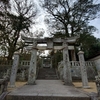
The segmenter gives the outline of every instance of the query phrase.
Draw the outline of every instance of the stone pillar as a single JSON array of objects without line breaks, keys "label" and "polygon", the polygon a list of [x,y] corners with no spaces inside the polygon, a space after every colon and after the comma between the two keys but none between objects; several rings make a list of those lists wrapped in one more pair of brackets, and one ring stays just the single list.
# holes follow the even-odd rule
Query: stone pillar
[{"label": "stone pillar", "polygon": [[96,76],[95,77],[96,80],[95,81],[97,89],[97,91],[99,99],[97,100],[100,100],[100,75]]},{"label": "stone pillar", "polygon": [[37,57],[37,51],[36,47],[37,43],[35,40],[33,43],[33,48],[31,53],[31,57],[29,70],[28,81],[28,85],[35,85],[36,83],[35,84],[36,76],[36,71]]},{"label": "stone pillar", "polygon": [[76,59],[75,50],[71,50],[71,59],[72,61],[76,61]]},{"label": "stone pillar", "polygon": [[83,51],[79,51],[78,53],[80,65],[81,71],[82,82],[83,88],[89,88],[88,81],[86,68],[85,63],[84,56],[84,52]]},{"label": "stone pillar", "polygon": [[11,71],[10,73],[10,69],[7,69],[6,73],[3,74],[3,78],[10,77]]},{"label": "stone pillar", "polygon": [[25,81],[25,70],[22,70],[21,75],[21,81]]},{"label": "stone pillar", "polygon": [[50,59],[51,61],[50,68],[52,68],[52,56]]},{"label": "stone pillar", "polygon": [[18,54],[14,54],[14,58],[12,67],[10,79],[10,83],[9,87],[15,87],[16,76],[17,74],[17,70],[19,63],[19,55]]},{"label": "stone pillar", "polygon": [[72,83],[71,70],[69,60],[68,46],[68,45],[65,40],[63,43],[63,61],[64,69],[63,67],[64,77],[63,75],[65,85],[72,85]]},{"label": "stone pillar", "polygon": [[10,75],[10,69],[7,69],[7,71],[6,76],[9,77]]}]

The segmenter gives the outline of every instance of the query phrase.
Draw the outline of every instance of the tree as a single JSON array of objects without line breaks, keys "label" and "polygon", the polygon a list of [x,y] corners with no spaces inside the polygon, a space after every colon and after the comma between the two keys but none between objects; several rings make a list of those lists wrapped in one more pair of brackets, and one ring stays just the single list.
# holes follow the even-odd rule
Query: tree
[{"label": "tree", "polygon": [[[36,15],[36,10],[32,2],[30,2],[27,0],[22,1],[24,0],[14,0],[13,5],[14,3],[14,6],[10,4],[10,7],[4,6],[0,7],[5,10],[1,10],[0,13],[0,37],[3,37],[1,38],[0,39],[0,43],[5,47],[7,52],[8,52],[8,58],[9,60],[13,58],[12,57],[15,51],[17,51],[21,49],[22,47],[23,49],[24,44],[23,44],[21,39],[20,36],[22,33],[27,34],[30,32],[30,28],[33,23],[33,20],[32,20]],[[12,10],[13,7],[13,12]]]},{"label": "tree", "polygon": [[68,0],[45,0],[44,7],[50,15],[51,19],[50,18],[50,22],[47,20],[50,24],[54,30],[57,30],[51,34],[55,37],[60,37],[64,38],[65,37],[78,36],[76,35],[80,36],[79,40],[77,41],[77,45],[80,46],[80,44],[82,49],[85,53],[85,57],[88,58],[90,55],[92,51],[90,50],[91,46],[94,47],[91,45],[96,45],[97,41],[98,42],[96,38],[92,35],[93,33],[94,32],[98,30],[93,26],[90,26],[89,23],[92,19],[93,20],[98,17],[100,10],[99,11],[100,7],[100,4],[95,4],[94,5],[93,0],[72,0],[74,1]]},{"label": "tree", "polygon": [[[65,34],[65,37],[74,36],[84,32],[83,30],[88,30],[87,26],[88,27],[89,25],[88,24],[90,20],[94,20],[98,15],[99,10],[100,8],[100,4],[93,4],[93,0],[73,0],[75,1],[67,0],[45,0],[45,2],[43,6],[44,6],[49,14],[52,15],[53,23],[53,28],[54,26],[57,30],[57,33],[62,32],[60,33]],[[95,28],[93,27],[92,27],[93,29]],[[51,22],[51,19],[50,20]]]},{"label": "tree", "polygon": [[0,0],[0,3],[3,3],[4,5],[8,5],[10,0]]},{"label": "tree", "polygon": [[87,56],[86,55],[87,59],[100,55],[100,39],[96,39],[95,43],[91,44],[88,51],[88,55]]},{"label": "tree", "polygon": [[58,66],[58,62],[62,61],[63,57],[62,51],[57,50],[56,53],[53,49],[49,54],[50,57],[51,55],[53,67],[56,68]]}]

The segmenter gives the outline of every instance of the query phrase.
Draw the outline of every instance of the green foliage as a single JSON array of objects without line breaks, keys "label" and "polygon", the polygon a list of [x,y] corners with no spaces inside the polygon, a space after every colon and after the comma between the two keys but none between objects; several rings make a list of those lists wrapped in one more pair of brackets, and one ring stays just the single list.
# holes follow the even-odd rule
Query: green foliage
[{"label": "green foliage", "polygon": [[100,54],[100,41],[98,41],[96,42],[90,46],[88,53],[89,53],[88,56],[89,54],[88,58],[94,57]]},{"label": "green foliage", "polygon": [[55,51],[57,52],[52,51],[50,54],[50,55],[52,58],[52,63],[54,68],[56,68],[58,66],[58,62],[59,62],[63,59],[62,52],[60,51]]},{"label": "green foliage", "polygon": [[23,60],[30,60],[31,58],[31,54],[22,53],[20,56],[20,61]]},{"label": "green foliage", "polygon": [[[100,47],[100,43],[99,39],[98,39],[92,35],[85,33],[84,34],[80,34],[80,37],[76,44],[79,45],[81,50],[84,51],[85,55],[86,60],[87,59],[96,55],[99,54]],[[77,50],[77,52],[78,52],[78,51]]]}]

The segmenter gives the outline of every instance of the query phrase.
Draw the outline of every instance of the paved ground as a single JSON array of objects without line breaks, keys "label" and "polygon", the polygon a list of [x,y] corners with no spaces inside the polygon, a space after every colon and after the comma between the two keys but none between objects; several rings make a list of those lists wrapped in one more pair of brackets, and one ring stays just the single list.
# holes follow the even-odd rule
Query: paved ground
[{"label": "paved ground", "polygon": [[[95,82],[89,82],[89,84],[90,88],[88,89],[83,89],[82,86],[82,82],[74,82],[72,83],[76,86],[75,87],[79,89],[90,93],[91,92],[96,92],[97,94],[97,90]],[[16,87],[14,88],[8,88],[8,91],[11,91],[17,88],[21,87],[27,83],[25,82],[16,82]]]},{"label": "paved ground", "polygon": [[18,95],[16,96],[20,95],[19,96],[23,95],[27,96],[25,95],[30,96],[34,96],[32,95],[37,96],[54,96],[69,97],[84,97],[82,98],[87,97],[85,98],[90,97],[87,95],[89,94],[78,89],[73,86],[67,86],[62,84],[64,83],[59,80],[37,80],[36,83],[38,85],[23,85],[23,86],[16,89],[9,94],[10,95]]}]

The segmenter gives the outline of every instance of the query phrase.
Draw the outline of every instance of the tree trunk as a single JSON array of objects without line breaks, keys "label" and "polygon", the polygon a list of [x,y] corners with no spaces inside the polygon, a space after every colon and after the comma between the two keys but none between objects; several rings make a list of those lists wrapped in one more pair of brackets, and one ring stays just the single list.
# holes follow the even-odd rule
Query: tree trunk
[{"label": "tree trunk", "polygon": [[66,24],[64,24],[65,28],[65,31],[66,37],[69,37],[68,29]]},{"label": "tree trunk", "polygon": [[7,59],[10,60],[12,60],[13,55],[15,51],[13,47],[11,48],[9,48],[8,51],[8,55]]}]

